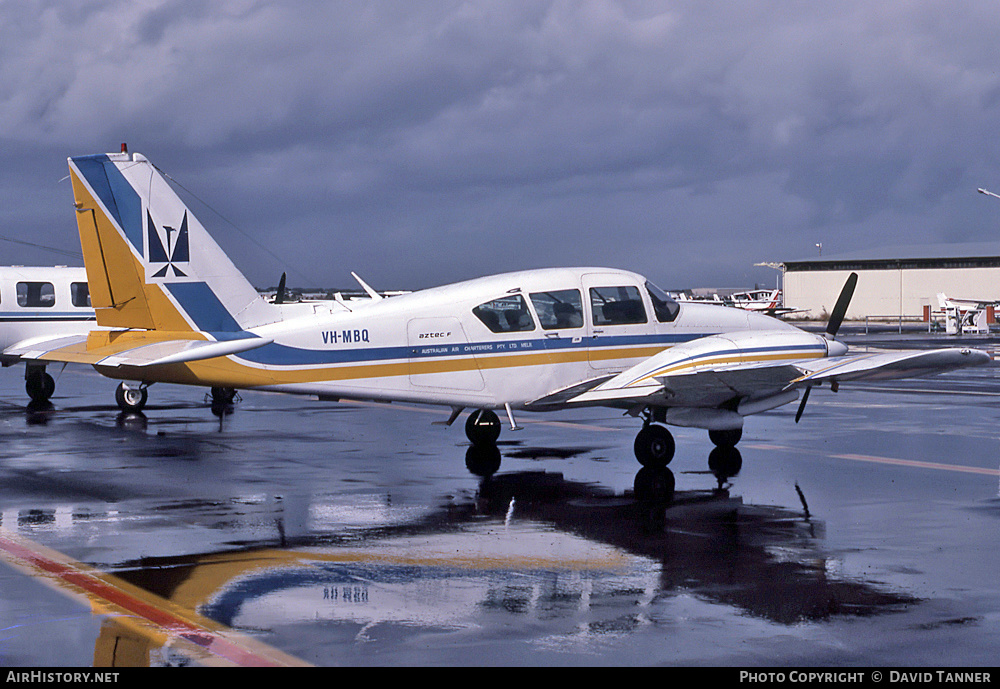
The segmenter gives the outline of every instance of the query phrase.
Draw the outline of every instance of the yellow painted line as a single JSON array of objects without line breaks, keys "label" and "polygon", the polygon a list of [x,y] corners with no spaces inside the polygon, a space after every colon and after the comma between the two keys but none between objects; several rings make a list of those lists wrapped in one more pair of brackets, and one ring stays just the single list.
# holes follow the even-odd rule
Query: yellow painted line
[{"label": "yellow painted line", "polygon": [[260,667],[304,666],[308,664],[153,594],[109,574],[99,571],[0,527],[0,558],[16,569],[38,578],[71,596],[83,596],[90,604],[94,612],[111,616],[120,624],[162,646],[169,644],[176,650],[181,650],[204,664],[211,665]]},{"label": "yellow painted line", "polygon": [[1000,476],[1000,469],[994,469],[962,465],[955,465],[931,462],[865,455],[847,454],[839,454],[830,456],[839,459],[846,459],[854,461],[870,462],[918,468],[987,475],[992,476]]}]

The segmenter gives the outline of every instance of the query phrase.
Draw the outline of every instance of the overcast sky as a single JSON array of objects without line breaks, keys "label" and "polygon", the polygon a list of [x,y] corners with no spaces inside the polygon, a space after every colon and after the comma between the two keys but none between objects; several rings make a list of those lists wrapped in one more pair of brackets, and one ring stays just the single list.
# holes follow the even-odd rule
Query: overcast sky
[{"label": "overcast sky", "polygon": [[[997,134],[1000,129],[1000,6],[994,1],[867,0],[743,2],[590,0],[280,2],[263,0],[71,1],[0,0],[0,237],[79,251],[65,157],[116,150],[124,140],[207,204],[191,206],[255,285],[272,285],[287,270],[290,284],[350,286],[352,269],[378,289],[425,287],[486,274],[544,266],[603,265],[638,270],[666,288],[772,285],[777,272],[752,264],[810,257],[842,253],[888,245],[994,241],[1000,224],[1000,200],[975,193],[977,186],[1000,190]],[[1,240],[2,264],[80,264],[79,259]]]}]

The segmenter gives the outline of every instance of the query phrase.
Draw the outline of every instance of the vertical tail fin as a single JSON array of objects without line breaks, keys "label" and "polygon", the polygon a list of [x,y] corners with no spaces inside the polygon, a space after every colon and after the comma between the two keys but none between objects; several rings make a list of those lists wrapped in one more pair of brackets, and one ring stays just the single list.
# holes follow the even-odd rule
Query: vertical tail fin
[{"label": "vertical tail fin", "polygon": [[143,155],[123,153],[69,158],[69,164],[77,212],[77,220],[91,294],[98,321],[101,326],[180,331],[234,332],[275,321],[276,313],[247,281],[159,172]]}]

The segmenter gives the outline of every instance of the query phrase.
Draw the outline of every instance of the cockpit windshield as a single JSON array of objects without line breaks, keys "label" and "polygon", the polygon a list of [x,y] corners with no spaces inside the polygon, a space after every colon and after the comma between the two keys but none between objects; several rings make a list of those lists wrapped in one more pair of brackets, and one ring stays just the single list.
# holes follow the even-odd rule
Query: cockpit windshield
[{"label": "cockpit windshield", "polygon": [[680,305],[664,291],[652,283],[647,281],[645,286],[650,297],[653,305],[655,315],[658,321],[663,323],[674,321],[678,316],[680,309]]}]

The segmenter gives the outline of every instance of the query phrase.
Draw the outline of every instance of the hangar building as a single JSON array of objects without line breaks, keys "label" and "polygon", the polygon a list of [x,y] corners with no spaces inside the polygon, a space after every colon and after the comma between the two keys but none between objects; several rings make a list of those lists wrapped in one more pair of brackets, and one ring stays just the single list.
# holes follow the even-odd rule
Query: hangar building
[{"label": "hangar building", "polygon": [[803,309],[807,318],[824,319],[833,308],[842,287],[851,271],[859,274],[858,284],[846,318],[859,320],[868,317],[925,317],[927,310],[938,311],[938,292],[953,298],[992,301],[1000,301],[1000,243],[978,243],[892,247],[871,251],[782,263],[784,305],[789,308]]}]

